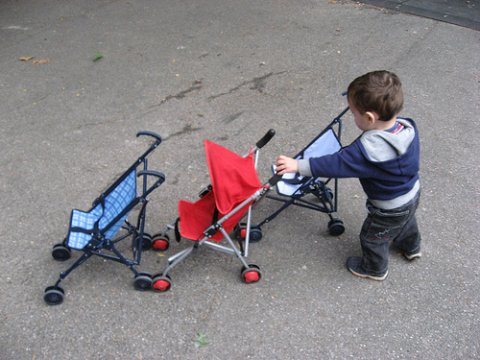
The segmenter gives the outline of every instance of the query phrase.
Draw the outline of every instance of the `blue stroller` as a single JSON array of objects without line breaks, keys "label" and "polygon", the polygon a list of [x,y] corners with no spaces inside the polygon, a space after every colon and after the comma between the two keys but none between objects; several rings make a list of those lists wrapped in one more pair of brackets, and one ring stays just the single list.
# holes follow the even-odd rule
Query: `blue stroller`
[{"label": "blue stroller", "polygon": [[[44,301],[50,305],[62,304],[64,297],[64,291],[59,285],[70,273],[94,255],[126,265],[135,274],[134,287],[138,290],[148,290],[153,282],[150,274],[136,271],[135,266],[140,264],[142,250],[149,249],[156,240],[157,235],[151,236],[144,232],[146,214],[147,196],[165,181],[164,174],[153,170],[149,170],[147,157],[161,142],[161,137],[155,133],[147,131],[137,133],[137,136],[150,136],[155,140],[144,154],[137,159],[117,180],[94,201],[91,209],[87,212],[76,209],[72,210],[67,237],[60,243],[53,246],[52,255],[56,261],[65,261],[70,258],[72,249],[84,252],[67,270],[61,273],[55,285],[47,287],[44,294]],[[131,237],[132,239],[131,249],[133,254],[131,259],[122,254],[116,247],[117,243]],[[129,214],[138,204],[141,204],[136,224],[132,225],[128,220]],[[142,190],[140,195],[137,194],[137,177],[141,178]]]},{"label": "blue stroller", "polygon": [[[270,193],[265,197],[283,204],[278,209],[257,224],[250,226],[250,242],[260,241],[262,237],[262,226],[273,220],[282,212],[291,205],[293,205],[328,214],[329,219],[328,226],[329,233],[334,236],[340,236],[345,230],[343,222],[336,216],[337,206],[338,179],[334,178],[324,179],[323,178],[303,177],[296,174],[284,174],[276,184],[276,195]],[[318,135],[301,151],[293,158],[300,159],[304,159],[321,156],[334,153],[341,149],[342,116],[350,109],[347,107]],[[246,224],[242,223],[235,228],[236,238],[241,239],[245,237],[245,232]],[[272,166],[273,173],[275,173],[275,166]]]}]

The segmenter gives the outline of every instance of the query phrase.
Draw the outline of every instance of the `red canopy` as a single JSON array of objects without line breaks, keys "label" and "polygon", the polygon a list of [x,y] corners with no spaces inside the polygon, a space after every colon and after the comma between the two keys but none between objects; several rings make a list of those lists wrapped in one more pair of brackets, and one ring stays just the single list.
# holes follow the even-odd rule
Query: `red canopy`
[{"label": "red canopy", "polygon": [[[257,175],[252,154],[246,157],[242,157],[219,145],[208,140],[204,141],[207,163],[212,183],[212,191],[201,199],[194,203],[183,200],[179,201],[180,232],[183,237],[193,240],[200,240],[204,237],[203,233],[214,221],[215,208],[218,212],[218,220],[230,212],[243,201],[247,199],[262,187]],[[249,205],[248,203],[243,209],[224,222],[223,227],[229,233],[243,216]],[[218,232],[212,239],[220,241],[224,236]]]}]

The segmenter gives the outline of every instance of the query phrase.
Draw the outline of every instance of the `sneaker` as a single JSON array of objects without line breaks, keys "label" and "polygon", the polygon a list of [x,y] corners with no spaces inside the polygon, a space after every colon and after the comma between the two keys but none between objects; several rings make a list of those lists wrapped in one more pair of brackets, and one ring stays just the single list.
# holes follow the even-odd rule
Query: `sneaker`
[{"label": "sneaker", "polygon": [[422,256],[420,249],[412,253],[403,253],[404,257],[408,260],[411,261]]},{"label": "sneaker", "polygon": [[354,275],[362,278],[366,278],[379,281],[383,281],[387,276],[388,274],[388,270],[384,271],[386,272],[382,274],[375,274],[369,273],[363,269],[361,265],[362,261],[362,257],[348,257],[346,265],[349,271]]}]

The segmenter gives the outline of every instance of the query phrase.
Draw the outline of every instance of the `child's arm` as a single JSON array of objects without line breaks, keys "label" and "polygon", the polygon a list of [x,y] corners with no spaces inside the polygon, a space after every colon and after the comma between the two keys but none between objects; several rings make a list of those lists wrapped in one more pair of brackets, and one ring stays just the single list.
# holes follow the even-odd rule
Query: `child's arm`
[{"label": "child's arm", "polygon": [[276,160],[277,174],[282,175],[286,173],[298,173],[302,176],[348,178],[353,177],[362,178],[371,176],[372,169],[370,162],[366,159],[358,145],[357,141],[354,142],[340,151],[336,153],[315,158],[297,160],[283,155],[278,156]]}]

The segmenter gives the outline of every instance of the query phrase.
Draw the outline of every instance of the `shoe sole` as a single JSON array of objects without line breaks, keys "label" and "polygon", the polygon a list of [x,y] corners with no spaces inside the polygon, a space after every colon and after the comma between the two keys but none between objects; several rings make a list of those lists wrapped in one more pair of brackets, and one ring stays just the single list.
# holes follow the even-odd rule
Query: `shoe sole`
[{"label": "shoe sole", "polygon": [[406,259],[410,261],[411,261],[415,259],[419,258],[423,255],[421,254],[423,253],[419,252],[414,254],[408,255],[404,253],[405,254],[403,254]]},{"label": "shoe sole", "polygon": [[371,275],[367,274],[362,274],[355,271],[349,268],[347,269],[354,275],[363,278],[367,278],[372,280],[381,281],[385,280],[388,275],[388,269],[387,271],[384,275],[380,276]]}]

